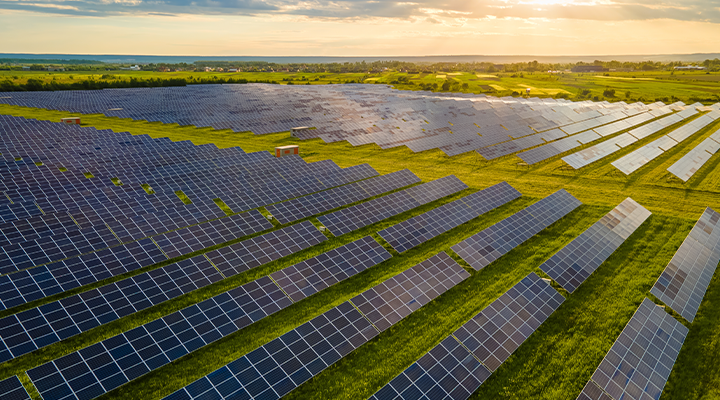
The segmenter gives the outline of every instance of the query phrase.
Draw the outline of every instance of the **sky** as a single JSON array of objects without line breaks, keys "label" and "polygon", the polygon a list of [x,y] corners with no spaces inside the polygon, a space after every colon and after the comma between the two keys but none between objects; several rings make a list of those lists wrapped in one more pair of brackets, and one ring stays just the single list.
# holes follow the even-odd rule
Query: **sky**
[{"label": "sky", "polygon": [[435,55],[596,55],[704,53],[720,52],[720,0],[428,0],[406,1],[360,0],[0,0],[0,53],[124,54],[147,55],[252,56],[412,56]]}]

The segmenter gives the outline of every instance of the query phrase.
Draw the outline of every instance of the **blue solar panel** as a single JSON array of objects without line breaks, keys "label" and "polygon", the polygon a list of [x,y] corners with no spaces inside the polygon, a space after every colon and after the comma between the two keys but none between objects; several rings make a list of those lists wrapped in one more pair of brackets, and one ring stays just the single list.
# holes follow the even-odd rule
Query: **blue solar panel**
[{"label": "blue solar panel", "polygon": [[248,398],[261,399],[278,399],[354,350],[378,334],[377,326],[370,323],[368,319],[378,321],[372,317],[378,315],[377,310],[363,311],[363,303],[354,308],[353,303],[362,299],[372,298],[379,299],[375,294],[393,292],[400,300],[387,299],[387,303],[399,303],[390,313],[382,315],[384,319],[390,318],[391,324],[426,303],[431,299],[454,285],[453,281],[465,279],[469,274],[445,255],[438,255],[363,293],[351,301],[343,303],[310,321],[170,395],[166,399]]},{"label": "blue solar panel", "polygon": [[652,288],[651,293],[678,313],[689,322],[693,321],[720,260],[720,230],[717,225],[720,220],[720,214],[710,208],[707,208],[682,244]]},{"label": "blue solar panel", "polygon": [[17,376],[14,376],[1,381],[0,382],[0,394],[3,400],[31,400],[30,396],[20,381]]},{"label": "blue solar panel", "polygon": [[538,267],[571,294],[587,278],[652,214],[632,199],[628,198],[553,256]]},{"label": "blue solar panel", "polygon": [[563,189],[535,203],[452,247],[454,251],[476,270],[480,270],[489,264],[538,233],[579,206],[580,202]]},{"label": "blue solar panel", "polygon": [[384,196],[319,217],[318,220],[337,236],[353,231],[382,220],[465,189],[466,185],[453,175]]},{"label": "blue solar panel", "polygon": [[678,355],[689,330],[650,300],[645,298],[593,375],[591,380],[615,400],[630,399],[655,400],[659,399]]},{"label": "blue solar panel", "polygon": [[398,252],[403,252],[487,212],[521,196],[521,194],[506,182],[501,183],[467,196],[385,229],[377,233]]},{"label": "blue solar panel", "polygon": [[565,298],[535,274],[531,273],[435,347],[372,396],[369,400],[391,400],[410,399],[439,400],[443,399],[464,400],[470,397],[482,384],[563,302]]},{"label": "blue solar panel", "polygon": [[[314,286],[315,292],[390,258],[390,254],[370,237],[366,237],[275,273],[290,278],[277,282],[267,276],[236,288],[174,313],[66,356],[30,371],[30,375],[39,380],[40,387],[49,381],[72,387],[75,381],[82,380],[87,388],[74,392],[77,399],[96,397],[148,372],[177,359],[205,345],[235,332],[304,298],[290,295],[286,290],[291,286],[287,283],[296,275],[306,273],[309,265],[314,266],[312,275],[307,273],[307,280],[313,282],[329,273],[335,273],[333,280],[325,280],[322,286]],[[48,387],[47,392],[60,390],[57,386]],[[59,366],[72,364],[76,366],[64,368]],[[92,375],[86,372],[92,370]]]},{"label": "blue solar panel", "polygon": [[268,206],[266,208],[282,225],[307,217],[318,214],[390,191],[421,181],[418,177],[408,170],[404,169],[393,173],[350,184],[296,199]]},{"label": "blue solar panel", "polygon": [[[0,324],[0,362],[11,359],[93,328],[216,282],[230,276],[219,273],[215,266],[205,256],[201,255],[134,276],[87,292],[76,295],[4,318]],[[252,268],[309,247],[326,239],[310,222],[306,221],[238,243],[247,248],[256,246],[255,254],[263,254]],[[283,243],[275,243],[279,238],[284,239]]]}]

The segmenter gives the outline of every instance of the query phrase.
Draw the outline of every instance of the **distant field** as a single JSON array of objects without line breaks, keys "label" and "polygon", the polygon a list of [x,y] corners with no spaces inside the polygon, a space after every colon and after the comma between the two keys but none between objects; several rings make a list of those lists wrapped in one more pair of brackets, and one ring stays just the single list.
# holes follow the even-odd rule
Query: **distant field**
[{"label": "distant field", "polygon": [[[508,156],[487,163],[475,151],[450,158],[438,150],[415,153],[404,147],[382,150],[374,145],[354,147],[345,142],[326,144],[320,140],[296,141],[287,132],[258,136],[248,133],[85,115],[83,125],[192,142],[196,144],[214,143],[219,147],[241,146],[245,151],[266,151],[282,145],[300,144],[300,155],[309,162],[330,159],[343,167],[367,162],[382,174],[408,167],[426,182],[454,173],[472,189],[402,214],[237,276],[231,282],[219,282],[193,293],[121,319],[2,365],[0,379],[23,371],[203,299],[364,236],[371,234],[468,193],[505,180],[523,193],[523,197],[448,232],[403,254],[393,253],[392,259],[326,290],[105,395],[102,399],[158,399],[384,280],[449,247],[563,187],[585,204],[478,273],[470,269],[472,276],[289,394],[288,399],[365,399],[532,270],[543,275],[538,266],[628,196],[654,213],[573,295],[564,294],[568,300],[481,387],[472,399],[574,400],[706,206],[720,210],[720,156],[716,154],[687,184],[671,177],[666,169],[720,126],[719,120],[626,178],[609,163],[668,132],[664,130],[579,171],[565,171],[558,156],[530,168],[517,167],[518,157]],[[715,274],[661,399],[703,400],[720,398],[720,273]],[[565,77],[537,75],[518,79],[498,75],[498,80],[472,81],[514,89],[577,91],[568,84],[626,86],[635,93],[667,90],[685,83],[596,77],[588,75]],[[56,121],[69,113],[0,105],[0,113]],[[687,93],[716,83],[692,84]],[[465,74],[452,77],[467,82],[476,75]],[[437,82],[435,75],[427,75],[421,81]],[[378,80],[395,79],[390,74]]]},{"label": "distant field", "polygon": [[[587,99],[630,102],[643,101],[648,103],[656,101],[674,102],[678,100],[688,103],[699,101],[708,104],[720,101],[720,73],[709,73],[698,71],[676,73],[653,71],[594,73],[583,74],[511,73],[481,74],[445,71],[429,74],[410,74],[402,72],[365,73],[328,73],[244,72],[234,73],[212,72],[169,72],[113,71],[89,73],[33,71],[0,71],[0,81],[9,80],[15,83],[26,83],[28,79],[37,79],[46,82],[70,83],[90,79],[97,81],[110,81],[161,78],[205,79],[222,78],[246,79],[250,81],[275,81],[281,84],[325,84],[350,83],[391,84],[401,90],[420,90],[421,84],[430,85],[437,84],[439,91],[445,82],[459,84],[452,91],[490,94],[499,96],[522,95],[530,88],[530,97],[553,97],[562,96],[576,100]],[[614,96],[604,96],[607,89],[615,90]],[[467,88],[462,88],[462,84],[467,84]],[[413,83],[407,85],[403,80]]]}]

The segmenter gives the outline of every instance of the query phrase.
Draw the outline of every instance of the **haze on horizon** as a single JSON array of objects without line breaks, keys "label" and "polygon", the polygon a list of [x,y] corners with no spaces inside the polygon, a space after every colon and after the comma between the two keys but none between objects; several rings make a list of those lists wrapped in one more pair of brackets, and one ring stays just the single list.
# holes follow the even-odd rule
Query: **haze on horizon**
[{"label": "haze on horizon", "polygon": [[403,1],[363,0],[84,0],[0,0],[0,52],[13,53],[132,54],[219,56],[408,56],[445,54],[536,55],[638,54],[707,53],[720,51],[720,0],[425,0]]}]

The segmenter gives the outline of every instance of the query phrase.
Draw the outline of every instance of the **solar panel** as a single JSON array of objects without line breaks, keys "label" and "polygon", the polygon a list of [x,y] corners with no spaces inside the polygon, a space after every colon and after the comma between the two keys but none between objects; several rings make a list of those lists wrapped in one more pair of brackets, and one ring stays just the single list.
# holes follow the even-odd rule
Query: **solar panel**
[{"label": "solar panel", "polygon": [[580,394],[576,400],[614,400],[608,394],[603,392],[591,379],[585,386]]},{"label": "solar panel", "polygon": [[0,393],[2,396],[3,400],[31,400],[30,396],[20,381],[17,376],[13,376],[4,380],[0,381]]},{"label": "solar panel", "polygon": [[[87,399],[97,397],[123,384],[175,360],[199,348],[235,332],[300,300],[305,297],[390,258],[390,254],[369,236],[277,272],[271,278],[267,276],[215,296],[209,299],[83,349],[36,368],[28,372],[43,395],[59,391],[70,393],[68,398]],[[321,281],[322,285],[313,286],[314,292],[301,292],[302,296],[295,296],[287,290],[294,275],[307,273],[307,281],[315,282],[328,273],[334,273],[331,279]],[[302,284],[296,280],[295,285]],[[311,265],[316,268],[306,268]]]},{"label": "solar panel", "polygon": [[240,242],[232,245],[208,252],[206,255],[226,278],[270,262],[325,241],[327,237],[320,232],[310,221],[305,221],[294,225]]},{"label": "solar panel", "polygon": [[[183,399],[230,398],[278,399],[368,341],[380,332],[367,319],[368,315],[353,306],[354,300],[343,303],[308,322],[166,397],[173,400]],[[386,282],[359,295],[363,296],[374,290],[380,290],[384,287],[391,287],[406,308],[415,309],[446,290],[448,276],[470,276],[467,272],[454,262],[450,264],[445,257],[439,255],[408,270]],[[398,314],[402,308],[395,308]]]},{"label": "solar panel", "polygon": [[647,298],[645,298],[593,375],[591,380],[615,400],[626,399],[659,399],[688,332],[688,329]]},{"label": "solar panel", "polygon": [[265,207],[282,225],[307,217],[318,214],[349,204],[382,194],[412,184],[420,182],[419,178],[408,170],[404,169],[393,173],[350,184],[299,198]]},{"label": "solar panel", "polygon": [[489,227],[452,247],[456,253],[476,270],[481,269],[508,252],[578,207],[581,203],[566,191],[563,189],[533,204],[505,219]]},{"label": "solar panel", "polygon": [[331,213],[318,217],[318,220],[337,236],[347,233],[436,200],[468,188],[465,184],[452,174],[443,178],[400,191]]},{"label": "solar panel", "polygon": [[445,253],[441,252],[406,271],[391,278],[362,293],[351,300],[354,306],[381,332],[385,330],[466,278],[471,276]]},{"label": "solar panel", "polygon": [[151,239],[146,239],[118,246],[47,265],[18,272],[0,277],[0,305],[4,308],[9,308],[60,293],[88,284],[142,268],[167,260],[165,256]]},{"label": "solar panel", "polygon": [[651,213],[632,199],[627,198],[620,204],[545,262],[539,268],[568,292],[572,293],[649,217]]},{"label": "solar panel", "polygon": [[[0,330],[0,360],[7,360],[86,331],[95,327],[187,293],[233,275],[240,268],[250,269],[309,247],[327,239],[308,221],[237,243],[236,248],[253,250],[241,255],[242,262],[231,258],[220,271],[203,255],[198,256],[172,264],[51,303],[4,318]],[[235,265],[234,269],[227,265]]]},{"label": "solar panel", "polygon": [[707,138],[696,147],[668,168],[667,171],[686,182],[720,149],[720,129],[714,132],[711,136]]},{"label": "solar panel", "polygon": [[521,194],[505,181],[483,190],[446,204],[425,213],[409,219],[378,232],[381,237],[385,240],[397,251],[401,253],[485,213],[521,196]]},{"label": "solar panel", "polygon": [[438,400],[450,399],[455,400],[463,400],[468,398],[492,373],[471,355],[453,336],[449,336],[419,360],[404,371],[371,397],[370,400],[400,400],[405,399]]},{"label": "solar panel", "polygon": [[152,238],[168,258],[174,258],[251,234],[270,229],[274,226],[268,220],[256,210],[244,213],[238,214],[171,232]]},{"label": "solar panel", "polygon": [[454,335],[469,351],[491,371],[495,371],[564,301],[564,297],[533,272],[526,277],[456,331]]},{"label": "solar panel", "polygon": [[[696,109],[690,108],[686,110],[654,121],[617,136],[599,144],[569,155],[562,158],[566,163],[576,169],[581,168],[592,163],[608,156],[622,149],[671,125],[689,118],[697,113]],[[653,157],[650,153],[642,155],[639,154],[635,156],[635,163],[642,162],[643,158]]]},{"label": "solar panel", "polygon": [[713,122],[720,117],[720,112],[715,111],[694,120],[687,124],[680,127],[633,152],[611,163],[626,175],[630,174],[661,155],[666,151],[690,137]]},{"label": "solar panel", "polygon": [[[569,101],[531,98],[498,98],[466,93],[441,94],[423,91],[399,91],[383,85],[333,85],[287,86],[250,84],[245,85],[195,85],[179,88],[142,88],[107,91],[75,91],[72,96],[61,92],[39,95],[31,93],[15,94],[5,102],[19,105],[86,113],[103,113],[110,116],[240,131],[251,131],[257,134],[286,131],[298,126],[311,126],[317,129],[296,130],[293,135],[300,139],[320,138],[326,142],[346,140],[354,146],[373,143],[383,148],[406,146],[415,152],[438,148],[450,156],[507,141],[512,138],[523,140],[538,132],[560,127],[573,132],[592,127],[622,116],[634,115],[647,109],[646,105],[597,102],[574,103]],[[81,149],[70,148],[62,157],[71,161],[111,149],[143,154],[113,157],[111,161],[141,158],[143,162],[151,157],[143,151],[136,151],[140,145],[148,145],[152,138],[125,138],[94,147],[92,141],[85,147],[89,135],[81,133],[83,128],[62,127],[63,133],[81,136],[83,140],[73,140]],[[93,163],[92,168],[105,173],[116,170],[125,175],[114,163]],[[45,154],[46,147],[33,146],[22,149],[21,154]],[[200,155],[221,151],[211,146],[198,146]],[[168,142],[152,143],[153,147],[170,146]],[[20,122],[9,120],[15,128]],[[54,144],[60,146],[67,142]]]},{"label": "solar panel", "polygon": [[689,321],[693,321],[720,260],[720,229],[717,229],[720,214],[710,208],[706,209],[652,288],[650,292]]},{"label": "solar panel", "polygon": [[319,256],[304,261],[271,274],[272,278],[285,293],[295,302],[299,301],[334,284],[392,257],[387,251],[369,235],[339,248],[334,249]]},{"label": "solar panel", "polygon": [[464,400],[470,397],[492,373],[557,309],[565,298],[534,273],[530,274],[449,336],[372,396],[370,400],[415,399],[438,400],[443,399]]},{"label": "solar panel", "polygon": [[201,255],[94,289],[6,317],[2,321],[0,332],[0,360],[5,361],[118,319],[218,281],[224,278],[205,257]]}]

